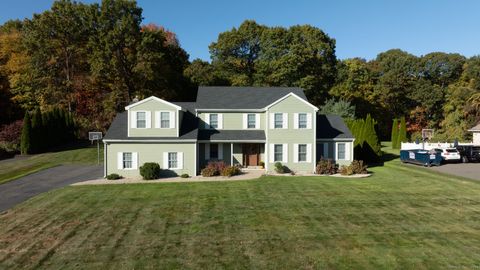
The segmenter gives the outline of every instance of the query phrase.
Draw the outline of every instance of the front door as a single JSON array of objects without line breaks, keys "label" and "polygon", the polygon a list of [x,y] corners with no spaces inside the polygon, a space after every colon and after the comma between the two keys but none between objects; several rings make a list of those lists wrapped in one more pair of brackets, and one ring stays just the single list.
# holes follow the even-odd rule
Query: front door
[{"label": "front door", "polygon": [[243,151],[244,149],[244,161],[245,166],[258,166],[259,154],[259,145],[257,144],[244,144]]}]

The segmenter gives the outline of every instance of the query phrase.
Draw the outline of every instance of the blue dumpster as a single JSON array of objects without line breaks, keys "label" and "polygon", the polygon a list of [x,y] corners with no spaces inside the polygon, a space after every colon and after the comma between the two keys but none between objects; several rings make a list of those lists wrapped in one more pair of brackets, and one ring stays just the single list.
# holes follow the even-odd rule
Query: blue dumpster
[{"label": "blue dumpster", "polygon": [[407,163],[405,162],[411,163],[418,164],[431,167],[430,166],[434,165],[436,166],[440,166],[442,159],[440,152],[435,151],[433,150],[429,151],[425,150],[418,149],[414,150],[401,150],[400,153],[400,158],[402,162]]}]

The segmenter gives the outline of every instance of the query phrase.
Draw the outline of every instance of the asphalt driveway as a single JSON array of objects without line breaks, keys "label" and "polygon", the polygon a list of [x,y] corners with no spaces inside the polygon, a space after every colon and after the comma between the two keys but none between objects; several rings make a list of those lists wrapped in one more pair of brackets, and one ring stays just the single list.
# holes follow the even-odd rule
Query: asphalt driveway
[{"label": "asphalt driveway", "polygon": [[31,174],[26,176],[0,185],[0,213],[32,197],[44,192],[69,185],[73,183],[100,178],[103,176],[103,167],[97,165],[93,166],[83,165],[62,165]]},{"label": "asphalt driveway", "polygon": [[435,166],[429,167],[433,170],[445,173],[454,175],[468,178],[476,180],[480,180],[480,163],[449,163],[439,166]]}]

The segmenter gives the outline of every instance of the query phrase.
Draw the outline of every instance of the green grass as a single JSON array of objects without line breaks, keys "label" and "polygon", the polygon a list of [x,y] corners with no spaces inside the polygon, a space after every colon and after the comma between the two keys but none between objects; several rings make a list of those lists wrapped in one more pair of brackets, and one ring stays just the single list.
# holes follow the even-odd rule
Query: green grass
[{"label": "green grass", "polygon": [[[69,150],[33,155],[30,156],[24,159],[13,160],[11,161],[7,160],[0,162],[0,184],[17,179],[26,175],[48,168],[64,164],[97,164],[97,148],[92,146],[93,147],[85,147],[77,149]],[[103,147],[100,150],[100,161],[103,162]]]},{"label": "green grass", "polygon": [[371,168],[375,175],[365,179],[342,179],[330,177],[264,177],[259,180],[228,182],[152,184],[68,187],[40,195],[18,206],[0,217],[0,269],[24,268],[57,269],[81,268],[86,269],[236,268],[281,269],[313,268],[319,269],[475,269],[480,267],[480,183],[435,173],[415,166],[403,165],[397,160],[391,160],[382,167]]}]

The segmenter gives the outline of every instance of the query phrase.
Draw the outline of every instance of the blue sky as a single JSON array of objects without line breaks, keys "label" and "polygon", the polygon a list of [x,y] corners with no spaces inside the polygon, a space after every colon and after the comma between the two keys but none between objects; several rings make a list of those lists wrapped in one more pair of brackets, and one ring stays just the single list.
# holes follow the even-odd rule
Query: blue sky
[{"label": "blue sky", "polygon": [[[299,24],[310,24],[320,28],[331,37],[336,39],[337,49],[337,57],[341,59],[356,57],[372,59],[380,52],[393,48],[400,48],[416,55],[420,55],[435,51],[456,52],[469,56],[480,54],[480,1],[472,0],[382,0],[354,0],[320,1],[297,0],[293,1],[267,0],[215,1],[211,0],[193,1],[170,0],[166,1],[139,0],[138,4],[143,8],[144,23],[155,23],[164,26],[178,35],[181,45],[190,55],[191,60],[198,58],[209,60],[208,45],[217,39],[219,33],[238,26],[246,19],[253,19],[259,23],[271,26],[289,26]],[[49,8],[53,1],[39,0],[3,0],[0,4],[0,24],[10,19],[31,18],[32,14],[41,12]]]}]

